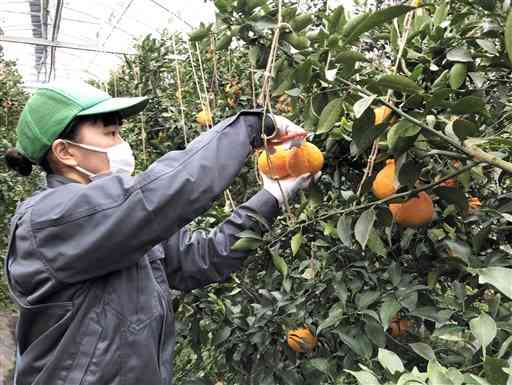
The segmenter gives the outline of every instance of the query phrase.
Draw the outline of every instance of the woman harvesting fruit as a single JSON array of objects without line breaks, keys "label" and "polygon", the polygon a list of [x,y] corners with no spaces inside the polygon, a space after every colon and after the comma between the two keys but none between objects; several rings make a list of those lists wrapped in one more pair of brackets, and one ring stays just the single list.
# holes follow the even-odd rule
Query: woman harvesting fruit
[{"label": "woman harvesting fruit", "polygon": [[209,233],[200,231],[190,232],[184,226],[205,212],[237,175],[252,151],[263,146],[262,133],[277,140],[304,134],[304,130],[282,117],[268,118],[262,128],[262,112],[246,111],[223,121],[193,141],[185,150],[169,152],[140,174],[133,176],[135,162],[130,146],[120,136],[121,119],[142,111],[147,103],[147,98],[115,98],[89,85],[50,84],[38,89],[28,101],[18,122],[16,148],[8,151],[5,158],[9,166],[23,175],[29,175],[34,164],[41,166],[46,173],[47,185],[19,205],[12,221],[6,268],[6,275],[12,296],[21,310],[17,330],[17,354],[15,380],[16,385],[43,384],[170,384],[172,380],[172,356],[175,340],[174,320],[169,303],[169,288],[187,291],[227,279],[229,274],[239,269],[248,252],[229,250],[242,230],[260,228],[251,216],[257,213],[271,223],[279,213],[279,207],[299,189],[307,186],[313,177],[309,174],[289,177],[278,182],[264,176],[264,188],[235,210],[230,217]]}]

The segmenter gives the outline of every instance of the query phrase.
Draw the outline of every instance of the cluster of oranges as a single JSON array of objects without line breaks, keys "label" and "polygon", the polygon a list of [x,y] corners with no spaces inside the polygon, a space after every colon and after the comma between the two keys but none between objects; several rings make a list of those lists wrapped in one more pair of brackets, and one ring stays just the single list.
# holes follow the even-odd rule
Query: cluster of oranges
[{"label": "cluster of oranges", "polygon": [[324,162],[324,157],[319,148],[310,142],[305,141],[298,147],[293,146],[288,148],[287,146],[283,145],[272,146],[261,152],[258,158],[258,168],[261,173],[274,179],[280,179],[292,176],[294,177],[310,173],[315,174],[322,169]]},{"label": "cluster of oranges", "polygon": [[[402,203],[392,203],[388,206],[396,223],[405,227],[417,227],[428,223],[433,219],[434,209],[432,200],[426,192],[422,191],[415,197],[409,199]],[[379,199],[383,199],[395,194],[399,187],[395,172],[395,159],[388,159],[385,166],[377,175],[372,186],[372,190],[375,196]]]}]

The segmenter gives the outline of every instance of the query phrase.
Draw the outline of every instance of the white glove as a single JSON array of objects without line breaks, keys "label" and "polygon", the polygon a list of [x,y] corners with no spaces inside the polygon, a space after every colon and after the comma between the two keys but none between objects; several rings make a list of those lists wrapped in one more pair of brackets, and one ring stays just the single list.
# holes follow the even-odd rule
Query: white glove
[{"label": "white glove", "polygon": [[288,119],[282,116],[276,115],[272,115],[274,121],[276,126],[276,136],[271,141],[278,141],[283,142],[287,141],[291,138],[295,137],[295,136],[304,138],[308,133],[301,127],[297,125]]},{"label": "white glove", "polygon": [[[314,175],[307,174],[296,177],[289,177],[278,181],[268,177],[264,174],[260,174],[263,181],[263,188],[275,197],[279,204],[279,206],[283,206],[284,202],[292,199],[299,190],[309,187],[312,182],[316,182],[321,176],[321,171]],[[281,189],[279,186],[280,183]]]}]

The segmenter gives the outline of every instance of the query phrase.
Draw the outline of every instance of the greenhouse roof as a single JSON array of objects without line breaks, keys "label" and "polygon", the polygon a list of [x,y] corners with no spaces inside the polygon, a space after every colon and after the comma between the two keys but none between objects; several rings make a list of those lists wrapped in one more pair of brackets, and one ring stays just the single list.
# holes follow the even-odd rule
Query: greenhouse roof
[{"label": "greenhouse roof", "polygon": [[15,60],[28,88],[35,88],[41,83],[56,79],[60,80],[73,79],[106,81],[110,72],[123,60],[123,54],[132,54],[134,40],[149,34],[156,36],[165,28],[187,32],[202,21],[208,22],[214,20],[214,8],[212,3],[201,0],[187,0],[185,6],[183,1],[167,0],[114,0],[108,1],[94,0],[0,0],[0,42],[6,58]]}]

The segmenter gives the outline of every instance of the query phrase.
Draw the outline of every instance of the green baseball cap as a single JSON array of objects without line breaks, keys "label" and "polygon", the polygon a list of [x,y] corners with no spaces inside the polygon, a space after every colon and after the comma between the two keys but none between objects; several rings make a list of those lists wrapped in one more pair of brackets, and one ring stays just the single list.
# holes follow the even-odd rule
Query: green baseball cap
[{"label": "green baseball cap", "polygon": [[148,97],[125,97],[113,98],[108,94],[86,83],[59,83],[55,82],[46,84],[36,90],[25,105],[17,125],[16,132],[17,138],[16,149],[34,163],[39,164],[51,145],[76,117],[118,112],[120,116],[124,118],[142,111],[148,103]]}]

